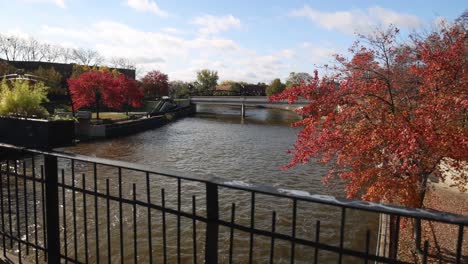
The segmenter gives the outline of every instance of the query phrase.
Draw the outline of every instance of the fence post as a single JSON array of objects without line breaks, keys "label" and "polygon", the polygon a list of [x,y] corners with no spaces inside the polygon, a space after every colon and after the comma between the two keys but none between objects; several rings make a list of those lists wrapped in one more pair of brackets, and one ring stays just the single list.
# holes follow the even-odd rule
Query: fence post
[{"label": "fence post", "polygon": [[207,182],[206,185],[206,198],[207,216],[206,233],[205,256],[205,263],[210,264],[218,264],[218,238],[219,228],[218,224],[219,216],[218,193],[218,187],[216,184]]},{"label": "fence post", "polygon": [[46,212],[47,234],[47,263],[50,264],[56,263],[60,263],[60,248],[59,225],[59,216],[58,193],[58,174],[57,157],[49,155],[44,155],[45,184],[46,190],[45,196],[46,202]]}]

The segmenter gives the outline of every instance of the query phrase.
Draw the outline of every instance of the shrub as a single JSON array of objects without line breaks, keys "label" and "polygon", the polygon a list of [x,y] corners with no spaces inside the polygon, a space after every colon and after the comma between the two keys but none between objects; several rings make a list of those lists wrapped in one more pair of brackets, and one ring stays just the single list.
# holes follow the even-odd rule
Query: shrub
[{"label": "shrub", "polygon": [[0,115],[4,115],[26,117],[33,117],[42,118],[48,116],[47,110],[40,104],[48,101],[47,96],[47,89],[43,83],[39,82],[35,84],[31,84],[26,81],[17,80],[10,83],[3,79],[0,86]]}]

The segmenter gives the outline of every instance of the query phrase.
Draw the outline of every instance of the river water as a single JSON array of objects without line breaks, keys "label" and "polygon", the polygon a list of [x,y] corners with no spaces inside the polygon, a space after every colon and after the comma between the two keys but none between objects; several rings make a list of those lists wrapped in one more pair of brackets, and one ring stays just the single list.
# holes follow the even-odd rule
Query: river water
[{"label": "river water", "polygon": [[[84,143],[64,149],[68,151],[93,156],[132,162],[147,165],[159,170],[174,171],[182,175],[212,175],[230,180],[269,185],[281,188],[306,191],[313,194],[325,194],[343,197],[343,187],[339,184],[332,189],[323,186],[321,179],[328,169],[314,161],[283,171],[279,167],[288,164],[290,156],[285,152],[293,147],[299,128],[292,128],[289,124],[300,119],[294,112],[277,109],[247,108],[246,119],[240,119],[240,107],[210,106],[198,106],[196,115],[178,120],[159,128],[134,135],[115,139]],[[335,246],[339,245],[340,209],[335,207],[304,204],[298,203],[297,237],[314,240],[316,220],[321,220],[320,240]],[[256,202],[255,226],[271,230],[271,211],[277,211],[277,232],[291,235],[291,202],[269,197],[259,196]],[[372,231],[371,250],[375,247],[375,238],[378,221],[378,215],[348,210],[346,219],[344,247],[363,250],[365,246],[365,234],[368,229]],[[250,196],[227,191],[220,191],[220,218],[230,221],[230,202],[236,202],[236,222],[250,226]],[[234,251],[236,263],[244,263],[248,261],[249,236],[238,231],[235,236]],[[255,235],[254,250],[254,263],[268,263],[270,248],[270,240]],[[191,263],[192,257],[191,225],[186,223],[182,228],[182,263]],[[189,185],[186,189],[182,188],[182,207],[190,211],[191,205],[190,199],[192,195],[199,195],[205,191],[202,185]],[[277,240],[275,248],[276,263],[289,263],[291,244]],[[168,225],[168,263],[175,262],[175,218],[170,218]],[[227,263],[229,229],[220,228],[220,263]],[[310,263],[314,256],[313,249],[300,246],[296,246],[296,263]],[[159,183],[154,183],[154,192],[159,193],[161,187],[166,186],[167,201],[176,200],[174,184],[162,178]],[[130,175],[124,179],[129,183],[136,182],[137,193],[145,192],[143,175]],[[319,263],[335,263],[339,255],[319,251]],[[155,238],[153,254],[156,261],[162,260],[161,243]],[[113,241],[113,261],[118,261],[120,252],[117,241]],[[134,261],[131,255],[132,244],[131,240],[125,243],[127,250],[126,262]],[[200,260],[203,255],[203,238],[198,234],[198,248]],[[144,244],[146,229],[142,229],[138,242]],[[149,253],[144,247],[138,250],[140,256]],[[138,259],[142,264],[148,261],[148,257],[143,256]],[[160,229],[159,219],[155,219],[154,229]],[[344,258],[344,263],[354,263],[356,259]],[[127,184],[123,193],[131,193],[131,187]],[[118,220],[114,219],[113,226],[117,226]],[[203,230],[203,226],[199,224],[200,234]],[[143,218],[141,227],[146,223]],[[83,250],[81,245],[79,251]]]},{"label": "river water", "polygon": [[[235,183],[268,185],[278,188],[344,197],[342,184],[335,185],[333,189],[323,186],[321,179],[328,169],[313,161],[284,171],[279,168],[289,162],[290,156],[285,152],[294,145],[299,128],[292,128],[290,124],[300,119],[294,112],[276,109],[248,108],[245,119],[241,119],[239,107],[215,106],[197,106],[197,115],[178,120],[156,129],[146,131],[130,136],[100,141],[84,142],[61,150],[68,152],[147,165],[157,171],[172,171],[179,175],[216,176]],[[70,160],[59,158],[60,180],[68,189],[59,188],[61,253],[83,262],[96,263],[98,255],[101,262],[110,258],[111,263],[134,263],[136,241],[137,263],[148,263],[150,243],[154,263],[163,263],[165,243],[167,263],[177,263],[177,218],[171,214],[152,209],[149,216],[147,206],[137,206],[134,211],[132,198],[145,203],[149,195],[152,204],[177,209],[177,180],[154,174],[150,175],[148,193],[145,173],[122,169],[122,198],[126,201],[122,206],[118,201],[92,195],[94,188],[101,194],[119,197],[118,169],[97,164],[95,178],[92,164],[75,161],[73,174]],[[35,175],[32,169],[32,159],[25,159],[25,170],[17,169],[28,177],[16,180],[14,176],[3,175],[0,188],[3,229],[42,246],[44,245],[44,189],[38,181],[36,187],[30,179],[40,175],[42,159],[38,155],[35,160]],[[315,241],[317,221],[320,221],[319,242],[338,247],[340,243],[341,208],[297,201],[296,238]],[[293,201],[256,193],[253,222],[256,229],[270,231],[272,227],[272,212],[276,212],[276,233],[292,236]],[[364,252],[367,230],[371,230],[370,253],[374,252],[378,222],[378,214],[347,209],[344,225],[343,247]],[[227,222],[231,222],[231,207],[235,205],[235,224],[251,227],[251,196],[249,192],[219,187],[219,218]],[[194,229],[192,220],[182,217],[180,227],[180,251],[181,263],[193,263],[193,254],[197,254],[197,263],[203,263],[206,225],[198,220]],[[193,198],[196,203],[196,215],[206,216],[205,184],[185,181],[181,182],[181,194],[180,209],[184,212],[191,214]],[[248,263],[251,237],[248,233],[236,230],[233,237],[233,263]],[[252,263],[269,263],[271,239],[256,234],[253,238]],[[274,245],[274,263],[290,263],[292,244],[277,238]],[[219,227],[219,263],[228,263],[230,240],[230,228]],[[295,249],[295,263],[312,263],[315,256],[314,248],[296,244]],[[318,263],[337,263],[340,255],[320,250],[318,254]],[[7,240],[6,248],[18,253],[15,243]],[[85,195],[79,190],[75,193],[70,189],[73,185],[79,188],[84,187],[89,194]],[[344,256],[343,263],[354,263],[363,261]],[[17,224],[21,229],[28,226],[28,233],[18,233]],[[31,249],[27,259],[34,261],[35,252]],[[9,191],[16,189],[17,183],[19,193]],[[8,167],[3,162],[3,171]],[[23,257],[26,248],[22,246]],[[193,230],[197,232],[193,240]]]}]

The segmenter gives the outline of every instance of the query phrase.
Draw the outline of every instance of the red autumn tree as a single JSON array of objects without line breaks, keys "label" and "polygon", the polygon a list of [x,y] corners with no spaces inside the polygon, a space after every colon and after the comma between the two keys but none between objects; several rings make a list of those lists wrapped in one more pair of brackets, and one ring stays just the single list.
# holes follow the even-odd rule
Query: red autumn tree
[{"label": "red autumn tree", "polygon": [[[415,39],[411,45],[400,45],[395,42],[399,30],[392,28],[364,38],[364,43],[359,41],[350,49],[353,58],[349,60],[341,56],[336,56],[337,63],[332,75],[319,78],[316,70],[314,80],[310,84],[297,85],[270,99],[275,100],[288,100],[292,103],[300,97],[310,100],[310,104],[297,111],[306,117],[294,125],[303,127],[294,146],[293,157],[288,167],[315,159],[331,165],[328,173],[324,178],[325,182],[334,178],[343,179],[346,184],[345,190],[348,198],[358,197],[370,201],[386,201],[413,207],[421,207],[428,187],[428,178],[431,174],[440,178],[444,177],[444,164],[459,170],[468,157],[468,130],[466,114],[468,109],[467,76],[467,63],[468,39],[463,25],[458,24],[433,33],[425,38]],[[468,181],[468,176],[461,171],[454,179],[461,190]]]},{"label": "red autumn tree", "polygon": [[142,87],[146,96],[151,97],[156,97],[167,96],[169,92],[168,75],[156,70],[148,72],[143,78],[142,81]]},{"label": "red autumn tree", "polygon": [[[116,80],[118,88],[119,91],[120,89],[120,93],[123,98],[123,102],[124,106],[140,107],[143,99],[143,93],[138,84],[136,80],[130,78],[123,74],[121,74]],[[128,111],[127,114],[128,116]]]},{"label": "red autumn tree", "polygon": [[101,104],[114,109],[121,109],[123,104],[128,102],[133,105],[138,106],[141,102],[141,92],[138,88],[135,81],[121,75],[117,77],[108,72],[91,71],[82,74],[78,77],[68,79],[69,88],[72,96],[73,106],[77,109],[87,106],[93,106],[96,110],[98,120],[99,118],[99,109]]}]

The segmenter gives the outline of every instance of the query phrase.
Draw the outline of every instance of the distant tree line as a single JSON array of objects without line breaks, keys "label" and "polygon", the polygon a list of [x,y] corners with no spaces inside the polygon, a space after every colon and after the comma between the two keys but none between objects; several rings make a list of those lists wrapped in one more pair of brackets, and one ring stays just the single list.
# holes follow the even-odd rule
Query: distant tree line
[{"label": "distant tree line", "polygon": [[97,51],[92,49],[78,48],[72,48],[41,42],[31,37],[29,38],[24,38],[13,35],[0,34],[0,58],[9,61],[33,61],[42,62],[65,63],[73,63],[92,66],[100,66],[105,65],[114,68],[131,69],[135,69],[135,65],[130,59],[121,57],[113,57],[107,59]]},{"label": "distant tree line", "polygon": [[186,98],[190,95],[205,96],[235,96],[239,95],[252,96],[270,96],[279,93],[288,88],[294,87],[298,85],[311,83],[313,78],[310,74],[302,72],[296,73],[292,71],[284,84],[279,78],[272,80],[268,85],[264,83],[260,82],[256,84],[239,81],[225,80],[218,84],[219,77],[217,71],[206,69],[204,69],[197,72],[197,78],[194,82],[173,81],[169,82],[169,91],[170,95],[176,98]]}]

